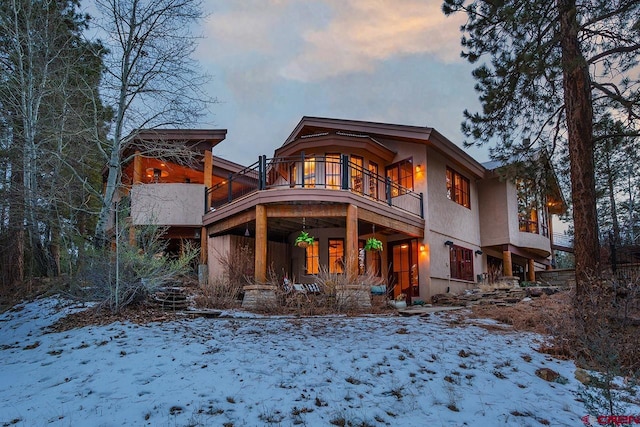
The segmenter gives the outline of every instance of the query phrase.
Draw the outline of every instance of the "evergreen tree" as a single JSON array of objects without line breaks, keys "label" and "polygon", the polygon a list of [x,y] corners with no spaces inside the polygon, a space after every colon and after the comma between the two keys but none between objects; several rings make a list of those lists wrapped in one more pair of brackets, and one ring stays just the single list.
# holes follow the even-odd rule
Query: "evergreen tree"
[{"label": "evergreen tree", "polygon": [[638,122],[640,118],[640,80],[631,72],[637,64],[640,47],[640,3],[636,0],[587,0],[579,3],[574,0],[534,1],[510,0],[445,0],[443,6],[445,15],[463,11],[469,19],[462,27],[463,57],[475,64],[489,58],[487,63],[482,63],[473,71],[483,108],[481,113],[466,112],[463,130],[473,144],[497,143],[491,153],[494,157],[512,162],[542,149],[554,155],[565,142],[568,150],[575,242],[577,293],[582,294],[587,278],[599,272],[599,241],[596,208],[594,149],[596,141],[593,134],[594,111],[610,112],[623,118],[624,135],[638,135]]}]

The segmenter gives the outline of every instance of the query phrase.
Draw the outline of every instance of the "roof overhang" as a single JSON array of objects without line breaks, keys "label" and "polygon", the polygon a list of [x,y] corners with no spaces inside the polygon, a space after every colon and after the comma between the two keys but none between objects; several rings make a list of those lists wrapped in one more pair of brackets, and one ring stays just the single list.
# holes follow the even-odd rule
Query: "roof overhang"
[{"label": "roof overhang", "polygon": [[483,178],[486,170],[483,166],[464,151],[433,128],[427,127],[393,124],[364,121],[313,117],[304,116],[300,121],[286,140],[282,147],[278,149],[276,153],[283,152],[286,147],[291,144],[299,144],[303,137],[326,132],[336,131],[351,132],[355,134],[368,136],[377,142],[386,139],[393,139],[399,141],[422,144],[429,146],[440,152],[447,157],[460,164],[472,173],[478,178]]}]

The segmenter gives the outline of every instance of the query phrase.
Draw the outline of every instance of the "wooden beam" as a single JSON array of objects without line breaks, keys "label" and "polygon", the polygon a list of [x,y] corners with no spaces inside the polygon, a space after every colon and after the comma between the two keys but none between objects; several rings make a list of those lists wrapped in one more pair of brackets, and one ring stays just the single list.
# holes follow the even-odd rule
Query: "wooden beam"
[{"label": "wooden beam", "polygon": [[347,214],[347,206],[343,205],[275,205],[271,206],[267,206],[267,216],[270,217],[289,218],[312,217],[345,217]]},{"label": "wooden beam", "polygon": [[212,184],[213,174],[213,168],[212,151],[207,149],[204,153],[204,184],[207,188],[211,188]]},{"label": "wooden beam", "polygon": [[134,157],[133,184],[141,184],[142,182],[143,173],[142,158],[141,153],[138,149],[135,153]]},{"label": "wooden beam", "polygon": [[507,250],[503,250],[503,275],[506,276],[513,276],[511,251]]},{"label": "wooden beam", "polygon": [[208,258],[208,240],[207,231],[206,227],[202,227],[201,232],[201,237],[200,235],[201,240],[200,245],[200,264],[204,264],[203,265],[207,264]]},{"label": "wooden beam", "polygon": [[404,234],[408,234],[413,237],[424,238],[424,226],[415,226],[402,221],[387,217],[364,209],[360,209],[358,215],[360,220],[376,224],[388,228],[392,229]]},{"label": "wooden beam", "polygon": [[211,225],[207,226],[207,230],[206,234],[209,236],[221,233],[241,225],[255,220],[256,216],[256,211],[254,210],[244,212]]},{"label": "wooden beam", "polygon": [[255,235],[255,279],[257,283],[266,283],[267,275],[267,248],[268,244],[267,229],[267,217],[265,205],[257,205],[255,209],[256,226]]},{"label": "wooden beam", "polygon": [[528,269],[527,280],[530,282],[535,282],[535,263],[534,259],[528,259]]},{"label": "wooden beam", "polygon": [[[212,185],[213,179],[213,157],[211,149],[207,149],[204,153],[204,159],[203,182],[207,190],[211,188],[213,184]],[[208,194],[206,202],[206,209],[210,209],[208,208],[211,207],[211,196],[212,195]]]},{"label": "wooden beam", "polygon": [[358,208],[354,205],[350,204],[347,208],[346,223],[345,259],[346,263],[345,267],[347,275],[347,277],[357,277],[358,273]]}]

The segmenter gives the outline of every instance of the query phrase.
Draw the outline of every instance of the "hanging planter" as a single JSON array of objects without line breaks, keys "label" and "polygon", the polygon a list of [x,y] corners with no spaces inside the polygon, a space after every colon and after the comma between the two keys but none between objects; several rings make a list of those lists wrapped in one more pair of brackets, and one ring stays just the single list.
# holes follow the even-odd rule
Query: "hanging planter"
[{"label": "hanging planter", "polygon": [[382,251],[383,249],[383,243],[379,240],[373,237],[369,238],[368,238],[365,244],[364,249],[368,251]]},{"label": "hanging planter", "polygon": [[315,241],[314,237],[310,236],[307,232],[303,231],[302,231],[295,241],[295,245],[299,247],[305,248],[309,246],[313,245],[314,241]]}]

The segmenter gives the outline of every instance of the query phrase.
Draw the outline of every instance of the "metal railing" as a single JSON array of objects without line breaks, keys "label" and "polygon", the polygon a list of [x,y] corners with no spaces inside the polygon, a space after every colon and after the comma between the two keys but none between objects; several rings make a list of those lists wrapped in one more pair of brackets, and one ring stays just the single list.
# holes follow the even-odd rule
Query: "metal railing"
[{"label": "metal railing", "polygon": [[558,233],[553,233],[553,245],[555,246],[569,248],[573,248],[574,245],[573,236],[568,235],[563,233],[564,234]]},{"label": "metal railing", "polygon": [[306,156],[303,152],[300,156],[271,158],[262,155],[257,162],[237,173],[229,175],[227,179],[206,191],[205,200],[205,212],[216,209],[253,192],[278,188],[316,188],[335,190],[347,190],[375,201],[389,205],[424,218],[423,195],[390,180],[389,178],[368,170],[349,160],[348,155]]}]

